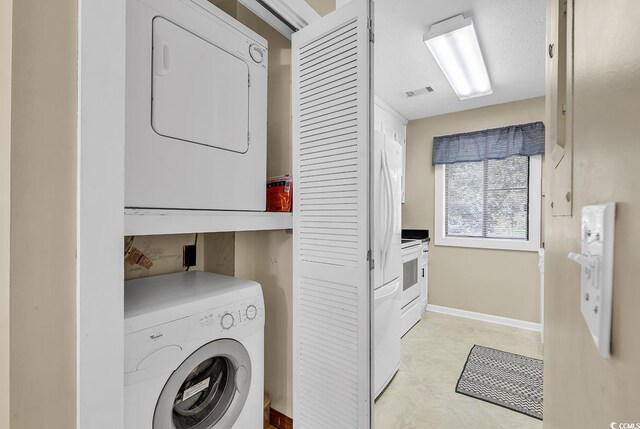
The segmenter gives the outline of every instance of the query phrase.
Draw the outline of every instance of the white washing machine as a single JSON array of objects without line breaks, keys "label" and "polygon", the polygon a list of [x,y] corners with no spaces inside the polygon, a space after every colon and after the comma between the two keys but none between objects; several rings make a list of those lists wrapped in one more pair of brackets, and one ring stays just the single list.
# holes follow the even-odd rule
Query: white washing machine
[{"label": "white washing machine", "polygon": [[264,382],[264,304],[260,285],[255,282],[205,272],[185,272],[125,282],[125,429],[262,429],[262,406]]}]

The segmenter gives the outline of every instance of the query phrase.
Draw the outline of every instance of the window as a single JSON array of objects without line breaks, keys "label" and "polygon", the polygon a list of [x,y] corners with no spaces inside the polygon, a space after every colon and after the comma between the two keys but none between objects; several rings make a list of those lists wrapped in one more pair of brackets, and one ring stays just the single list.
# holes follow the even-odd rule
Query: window
[{"label": "window", "polygon": [[538,251],[540,239],[541,162],[539,154],[531,157],[516,155],[504,159],[454,163],[436,165],[436,229],[435,245]]}]

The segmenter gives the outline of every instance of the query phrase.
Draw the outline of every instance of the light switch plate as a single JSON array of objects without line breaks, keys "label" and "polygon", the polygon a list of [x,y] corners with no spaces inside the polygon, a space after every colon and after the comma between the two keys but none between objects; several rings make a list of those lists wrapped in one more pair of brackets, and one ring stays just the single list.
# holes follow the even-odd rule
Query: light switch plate
[{"label": "light switch plate", "polygon": [[610,358],[613,270],[615,203],[598,204],[582,207],[581,240],[581,254],[570,253],[569,258],[581,264],[581,311],[600,354],[606,358]]}]

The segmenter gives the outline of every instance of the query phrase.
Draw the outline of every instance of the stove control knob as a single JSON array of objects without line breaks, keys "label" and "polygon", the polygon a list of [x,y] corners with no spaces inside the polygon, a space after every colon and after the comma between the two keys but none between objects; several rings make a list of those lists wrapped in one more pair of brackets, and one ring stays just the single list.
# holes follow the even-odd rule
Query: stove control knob
[{"label": "stove control knob", "polygon": [[246,316],[249,320],[253,320],[257,315],[257,309],[255,305],[249,305],[246,310]]},{"label": "stove control knob", "polygon": [[227,330],[231,328],[233,326],[234,322],[234,318],[230,313],[226,313],[222,316],[221,321],[221,325],[223,329]]}]

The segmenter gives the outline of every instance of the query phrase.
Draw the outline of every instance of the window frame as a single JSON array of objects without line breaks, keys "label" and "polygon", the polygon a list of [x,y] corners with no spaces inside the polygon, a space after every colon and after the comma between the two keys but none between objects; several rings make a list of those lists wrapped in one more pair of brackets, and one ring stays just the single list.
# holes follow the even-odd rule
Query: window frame
[{"label": "window frame", "polygon": [[446,236],[445,222],[446,218],[445,211],[445,174],[446,164],[436,164],[435,169],[435,228],[434,245],[439,246],[445,246],[524,251],[538,251],[540,247],[541,221],[542,177],[542,155],[529,156],[529,223],[528,240],[464,237]]}]

